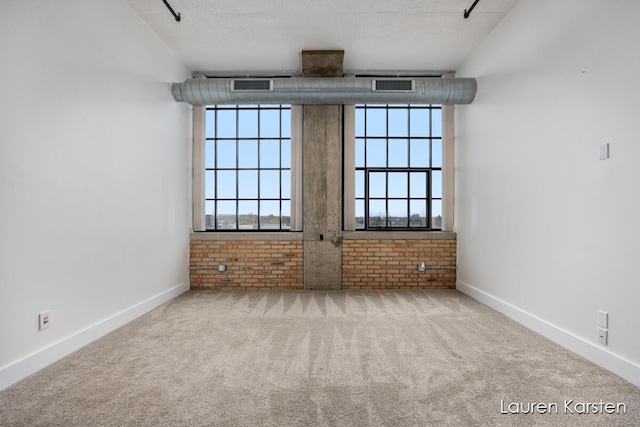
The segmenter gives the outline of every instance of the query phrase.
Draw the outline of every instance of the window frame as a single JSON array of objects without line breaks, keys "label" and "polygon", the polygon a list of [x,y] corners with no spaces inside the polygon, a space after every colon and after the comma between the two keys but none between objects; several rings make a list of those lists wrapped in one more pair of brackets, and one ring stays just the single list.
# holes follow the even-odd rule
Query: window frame
[{"label": "window frame", "polygon": [[[356,104],[346,114],[345,123],[353,122],[345,130],[345,168],[345,177],[352,177],[344,182],[344,191],[345,205],[344,218],[345,230],[362,231],[443,231],[445,196],[442,190],[437,194],[433,194],[433,172],[439,172],[441,185],[445,177],[445,127],[440,125],[441,134],[434,136],[433,121],[433,110],[440,110],[440,115],[444,122],[445,109],[443,105],[435,104]],[[407,197],[389,197],[388,181],[385,190],[385,197],[371,197],[369,186],[369,174],[373,172],[398,172],[407,173]],[[371,136],[367,134],[366,118],[368,109],[384,110],[386,122],[384,135]],[[394,135],[389,133],[389,110],[407,109],[407,135]],[[412,135],[410,131],[411,127],[410,118],[412,109],[429,110],[428,135]],[[395,139],[407,140],[407,157],[406,166],[389,166],[389,153],[391,142]],[[411,167],[411,140],[428,140],[428,166]],[[367,146],[370,141],[385,141],[385,167],[367,165]],[[405,226],[390,225],[389,200],[407,200],[407,214]],[[413,198],[410,193],[410,172],[427,173],[426,194],[422,197]],[[371,198],[385,201],[385,226],[371,226],[370,203]],[[411,225],[411,199],[416,200],[425,200],[426,210],[425,215],[426,225],[417,227]],[[358,164],[356,151],[358,143],[359,140],[364,144],[363,165]],[[440,158],[435,167],[433,161],[434,141],[440,141]],[[434,224],[433,209],[434,202],[440,202],[440,224]],[[358,180],[356,176],[360,170],[364,175],[363,189],[356,188]],[[356,123],[358,110],[364,110],[364,123],[360,126]],[[360,222],[356,215],[358,202],[363,206],[364,216]],[[352,211],[348,207],[350,201],[354,201]],[[357,134],[359,127],[365,134]],[[351,221],[348,217],[352,212],[354,217]],[[347,153],[353,151],[352,155]]]},{"label": "window frame", "polygon": [[[201,209],[203,220],[199,231],[214,232],[292,232],[293,172],[293,140],[292,106],[288,104],[224,104],[203,106],[203,122],[201,175],[202,188],[199,192],[202,197]],[[261,111],[274,111],[278,111],[278,136],[265,136],[261,134]],[[278,141],[278,166],[263,166],[261,158],[261,144],[268,141]],[[252,197],[241,197],[239,177],[243,171],[255,171],[257,178],[255,185],[257,194]],[[241,136],[239,121],[241,111],[256,111],[257,121],[256,125],[257,135]],[[220,111],[235,111],[235,136],[219,135],[218,117]],[[256,141],[256,167],[241,166],[240,149],[241,141]],[[278,172],[278,197],[263,195],[260,183],[264,172]],[[221,172],[234,172],[235,186],[232,197],[220,197],[219,192],[218,178]],[[232,228],[220,227],[219,208],[221,202],[235,203],[234,224]],[[221,142],[234,142],[235,157],[233,166],[219,164],[218,147]],[[250,223],[257,228],[242,228],[241,218],[245,213],[240,210],[241,202],[254,202],[257,209],[255,222]],[[274,202],[278,203],[277,227],[271,227],[262,221],[262,216],[263,202]],[[288,154],[289,158],[288,167],[283,164],[283,144],[289,142]],[[206,177],[214,176],[213,194],[207,192]],[[289,111],[289,128],[285,130],[283,126],[283,111]],[[211,113],[215,116],[215,121],[212,136],[207,120]],[[285,192],[283,176],[288,171],[289,187]],[[207,165],[207,157],[213,155],[213,165]],[[282,209],[284,204],[288,204],[288,216]],[[288,217],[288,224],[284,221]],[[209,143],[211,148],[207,149]]]}]

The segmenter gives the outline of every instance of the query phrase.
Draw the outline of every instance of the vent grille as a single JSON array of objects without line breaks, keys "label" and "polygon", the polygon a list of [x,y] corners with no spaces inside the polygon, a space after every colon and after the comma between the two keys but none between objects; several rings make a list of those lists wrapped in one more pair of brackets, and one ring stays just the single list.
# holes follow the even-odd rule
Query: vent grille
[{"label": "vent grille", "polygon": [[411,92],[414,91],[414,80],[403,80],[395,79],[393,80],[373,80],[373,91]]},{"label": "vent grille", "polygon": [[272,91],[272,80],[267,79],[253,80],[243,80],[233,80],[232,91]]}]

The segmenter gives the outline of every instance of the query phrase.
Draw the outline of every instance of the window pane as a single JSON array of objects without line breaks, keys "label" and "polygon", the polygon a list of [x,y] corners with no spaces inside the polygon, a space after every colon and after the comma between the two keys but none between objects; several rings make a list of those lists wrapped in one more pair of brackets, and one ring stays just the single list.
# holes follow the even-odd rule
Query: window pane
[{"label": "window pane", "polygon": [[386,227],[387,221],[385,200],[369,200],[369,227]]},{"label": "window pane", "polygon": [[410,141],[410,167],[429,167],[429,141],[425,139],[416,139]]},{"label": "window pane", "polygon": [[442,226],[442,201],[440,200],[433,200],[432,203],[432,223],[431,227],[436,229],[440,229]]},{"label": "window pane", "polygon": [[442,110],[440,109],[432,109],[432,136],[437,137],[441,137],[442,135]]},{"label": "window pane", "polygon": [[238,137],[243,138],[254,138],[258,137],[258,110],[240,110],[238,113]]},{"label": "window pane", "polygon": [[215,110],[206,110],[205,115],[205,138],[215,138]]},{"label": "window pane", "polygon": [[432,171],[432,193],[431,197],[434,198],[442,198],[442,172],[440,171]]},{"label": "window pane", "polygon": [[258,201],[238,201],[238,211],[239,229],[258,229]]},{"label": "window pane", "polygon": [[379,136],[385,136],[387,132],[386,125],[387,125],[386,118],[386,109],[379,108],[381,109],[366,109],[366,137]]},{"label": "window pane", "polygon": [[279,144],[280,140],[260,140],[260,168],[278,168],[279,166],[280,153]]},{"label": "window pane", "polygon": [[281,171],[281,190],[282,192],[281,197],[284,199],[290,199],[291,195],[291,174],[289,170],[285,170]]},{"label": "window pane", "polygon": [[427,212],[427,208],[426,199],[419,200],[410,200],[410,220],[409,227],[427,227],[427,220],[426,216]]},{"label": "window pane", "polygon": [[281,167],[284,168],[290,168],[291,166],[291,141],[288,139],[286,139],[281,141]]},{"label": "window pane", "polygon": [[438,139],[434,139],[433,141],[432,139],[432,167],[442,167],[442,141]]},{"label": "window pane", "polygon": [[431,226],[432,191],[436,200],[442,196],[442,174],[440,170],[442,163],[441,123],[442,115],[438,105],[366,105],[358,104],[355,111],[356,119],[355,161],[356,165],[355,178],[356,212],[356,229],[362,229],[379,227],[392,228],[426,228]]},{"label": "window pane", "polygon": [[236,197],[236,171],[234,170],[232,171],[217,171],[217,199],[228,199]]},{"label": "window pane", "polygon": [[427,191],[427,172],[410,172],[410,198],[425,198],[428,196]]},{"label": "window pane", "polygon": [[208,199],[214,199],[215,197],[215,171],[211,170],[207,170],[206,172],[205,170],[205,198]]},{"label": "window pane", "polygon": [[358,167],[364,167],[365,165],[365,141],[362,139],[356,139],[355,144],[355,166]]},{"label": "window pane", "polygon": [[238,143],[238,168],[258,168],[258,144],[256,140],[239,140]]},{"label": "window pane", "polygon": [[405,172],[389,172],[388,177],[388,198],[407,198],[408,192],[408,174]]},{"label": "window pane", "polygon": [[425,137],[429,136],[429,109],[423,108],[425,109],[410,109],[410,136],[415,137]]},{"label": "window pane", "polygon": [[280,226],[280,201],[260,201],[260,229],[278,229]]},{"label": "window pane", "polygon": [[[277,230],[280,226],[281,192],[286,201],[282,208],[290,215],[291,179],[291,140],[291,114],[289,106],[271,105],[250,105],[229,105],[209,106],[205,113],[205,130],[206,138],[204,150],[205,172],[204,170],[205,219],[207,229],[255,229],[260,222],[259,209],[274,212],[270,214],[277,217],[276,224],[269,227]],[[274,199],[265,204],[261,204],[261,198]]]},{"label": "window pane", "polygon": [[239,170],[238,173],[238,198],[245,199],[255,198],[256,200],[258,197],[258,170]]},{"label": "window pane", "polygon": [[365,181],[364,183],[365,172],[362,170],[359,170],[355,171],[355,197],[358,198],[364,198],[365,196]]},{"label": "window pane", "polygon": [[237,229],[236,218],[236,201],[217,201],[217,224],[219,229]]},{"label": "window pane", "polygon": [[408,140],[404,139],[390,139],[389,142],[389,167],[408,167]]},{"label": "window pane", "polygon": [[280,114],[279,110],[260,110],[260,138],[270,137],[279,138],[280,136]]},{"label": "window pane", "polygon": [[369,197],[376,198],[374,197],[382,198],[386,198],[386,172],[373,172],[369,174]]},{"label": "window pane", "polygon": [[281,112],[281,129],[282,137],[289,138],[291,137],[291,113],[290,109],[283,109]]},{"label": "window pane", "polygon": [[285,229],[290,229],[291,227],[290,219],[291,213],[290,201],[284,199],[281,203],[281,214],[282,228]]},{"label": "window pane", "polygon": [[217,157],[216,155],[217,168],[236,168],[236,142],[232,140],[219,140],[217,143]]},{"label": "window pane", "polygon": [[386,140],[382,139],[366,139],[366,167],[386,167]]},{"label": "window pane", "polygon": [[408,221],[407,208],[408,208],[406,200],[388,200],[389,212],[388,214],[389,218],[391,227],[407,227]]},{"label": "window pane", "polygon": [[397,137],[408,136],[409,129],[408,116],[408,109],[389,109],[388,116],[389,116],[388,121],[389,120],[388,124],[389,128],[388,132],[388,136],[393,137]]},{"label": "window pane", "polygon": [[260,198],[280,198],[280,171],[276,170],[260,170]]},{"label": "window pane", "polygon": [[357,137],[361,137],[365,136],[364,118],[365,116],[364,109],[362,108],[356,108],[355,113],[355,134]]},{"label": "window pane", "polygon": [[215,168],[215,142],[212,140],[209,140],[205,141],[205,168]]},{"label": "window pane", "polygon": [[236,138],[236,110],[217,110],[217,138]]},{"label": "window pane", "polygon": [[215,201],[205,201],[205,230],[212,230],[216,228],[215,213]]},{"label": "window pane", "polygon": [[360,199],[359,199],[355,201],[355,207],[356,225],[356,229],[361,229],[365,228],[364,215],[365,215],[364,208],[364,200]]}]

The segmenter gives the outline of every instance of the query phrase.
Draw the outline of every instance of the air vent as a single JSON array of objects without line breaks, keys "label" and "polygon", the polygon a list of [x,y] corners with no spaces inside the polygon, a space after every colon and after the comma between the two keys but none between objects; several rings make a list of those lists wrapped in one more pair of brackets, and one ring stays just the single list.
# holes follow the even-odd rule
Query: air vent
[{"label": "air vent", "polygon": [[266,79],[254,80],[256,79],[245,79],[241,80],[232,80],[232,91],[272,91],[272,80]]},{"label": "air vent", "polygon": [[414,92],[414,80],[409,80],[395,79],[393,80],[373,80],[373,91],[398,92]]}]

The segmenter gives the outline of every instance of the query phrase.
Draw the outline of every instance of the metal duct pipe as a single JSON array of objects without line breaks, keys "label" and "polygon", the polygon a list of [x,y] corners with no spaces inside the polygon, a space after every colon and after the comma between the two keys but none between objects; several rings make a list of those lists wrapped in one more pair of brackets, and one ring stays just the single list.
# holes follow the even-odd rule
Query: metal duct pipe
[{"label": "metal duct pipe", "polygon": [[356,77],[354,78],[273,78],[239,79],[220,78],[190,79],[182,83],[172,83],[172,93],[175,100],[196,106],[220,104],[291,104],[295,105],[310,104],[356,104],[360,103],[401,104],[468,104],[473,101],[477,88],[476,78],[366,78]]}]

